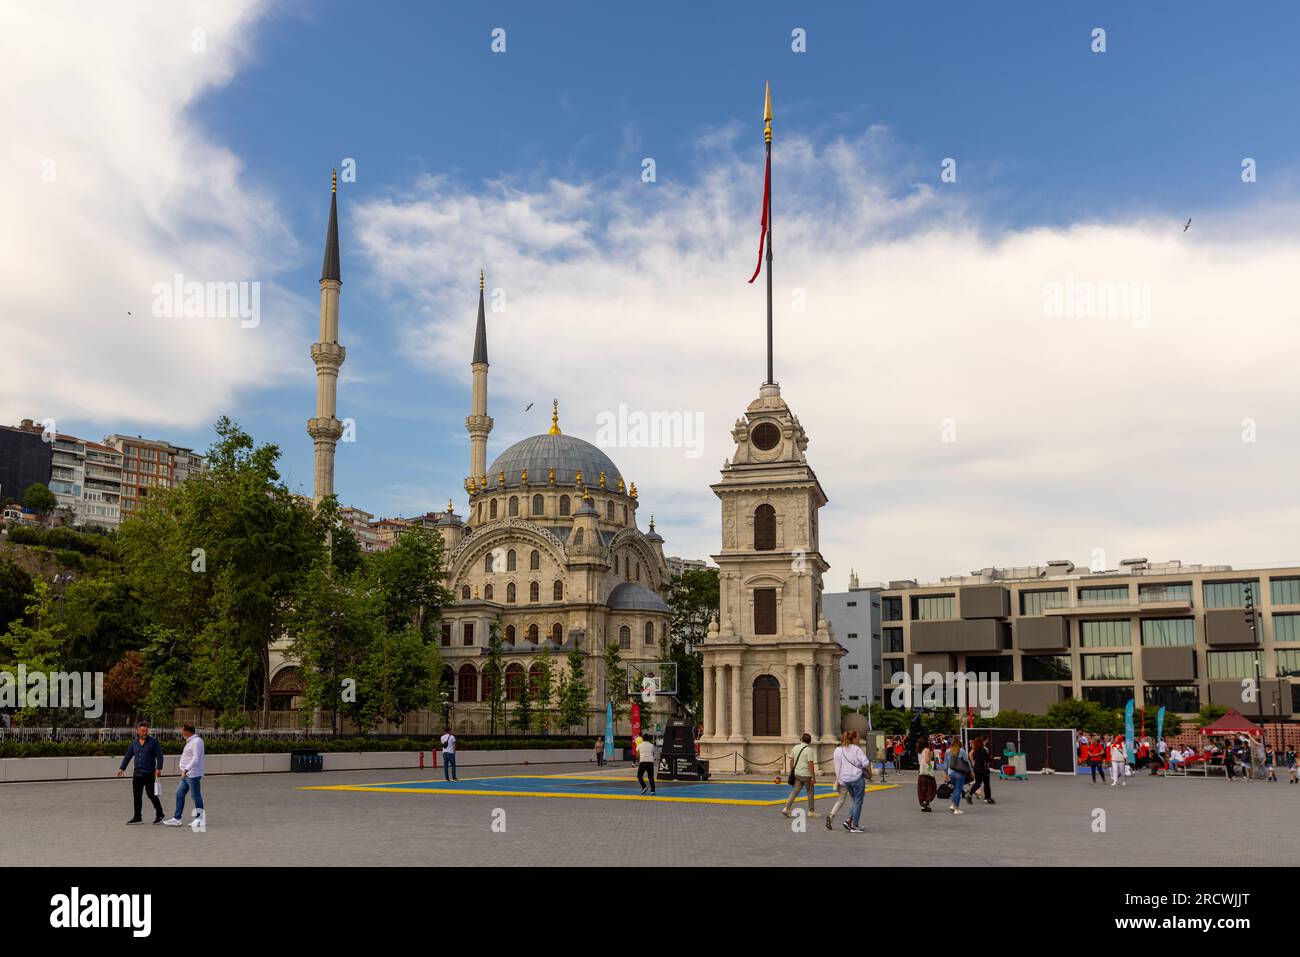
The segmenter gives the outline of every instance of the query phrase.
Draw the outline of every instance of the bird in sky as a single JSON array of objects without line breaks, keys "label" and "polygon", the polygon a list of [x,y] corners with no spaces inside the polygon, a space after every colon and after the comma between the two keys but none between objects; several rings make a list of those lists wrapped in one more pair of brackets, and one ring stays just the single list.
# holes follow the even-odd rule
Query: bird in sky
[{"label": "bird in sky", "polygon": [[1186,232],[1190,227],[1192,221],[1190,217],[1184,227],[1183,231]]},{"label": "bird in sky", "polygon": [[534,403],[530,402],[524,411],[526,412],[529,411],[533,407]]}]

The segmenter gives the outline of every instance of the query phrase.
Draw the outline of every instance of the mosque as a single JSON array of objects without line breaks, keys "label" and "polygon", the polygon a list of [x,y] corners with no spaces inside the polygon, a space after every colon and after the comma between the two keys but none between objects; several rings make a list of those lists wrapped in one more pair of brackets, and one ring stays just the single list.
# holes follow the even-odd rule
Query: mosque
[{"label": "mosque", "polygon": [[[504,679],[507,716],[527,676],[537,677],[541,656],[550,653],[557,673],[566,668],[565,658],[575,646],[585,654],[584,678],[590,690],[588,723],[577,732],[603,733],[606,695],[624,696],[626,687],[608,687],[604,666],[604,648],[616,642],[623,663],[649,666],[661,658],[661,641],[668,640],[671,612],[665,601],[671,583],[660,536],[651,517],[646,531],[638,526],[639,491],[602,449],[561,429],[558,402],[553,404],[549,430],[514,442],[487,465],[487,445],[494,421],[488,413],[489,343],[481,274],[471,369],[470,413],[465,420],[469,439],[469,470],[463,482],[469,505],[461,517],[450,503],[435,525],[445,544],[445,583],[455,599],[442,610],[441,651],[445,661],[453,728],[464,734],[490,731],[491,677],[485,670],[491,631],[499,622],[506,661]],[[317,410],[307,427],[315,445],[313,502],[333,493],[334,451],[344,427],[335,414],[338,372],[347,352],[339,342],[340,271],[336,182],[333,188],[321,280],[320,340],[310,349],[317,373]],[[625,712],[617,731],[627,734],[631,726]],[[667,712],[667,702],[660,698],[658,712]]]}]

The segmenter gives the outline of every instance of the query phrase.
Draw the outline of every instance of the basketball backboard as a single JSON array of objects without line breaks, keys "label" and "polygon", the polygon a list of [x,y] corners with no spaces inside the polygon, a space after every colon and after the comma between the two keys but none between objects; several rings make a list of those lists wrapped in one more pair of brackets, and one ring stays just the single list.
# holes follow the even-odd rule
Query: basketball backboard
[{"label": "basketball backboard", "polygon": [[647,695],[659,695],[674,696],[678,693],[677,674],[677,663],[670,661],[665,662],[627,662],[627,692],[629,696],[644,701]]}]

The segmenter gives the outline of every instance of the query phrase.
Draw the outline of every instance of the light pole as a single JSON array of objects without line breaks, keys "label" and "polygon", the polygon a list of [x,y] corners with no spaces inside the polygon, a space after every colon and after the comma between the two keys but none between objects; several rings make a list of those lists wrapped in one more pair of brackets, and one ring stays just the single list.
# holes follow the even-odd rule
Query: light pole
[{"label": "light pole", "polygon": [[[66,587],[77,579],[69,572],[55,574],[53,582],[58,589],[60,602],[60,630],[63,630],[65,620],[66,602]],[[57,702],[51,700],[52,740],[58,741],[58,707]]]},{"label": "light pole", "polygon": [[[1261,736],[1264,729],[1264,717],[1262,696],[1261,657],[1262,650],[1260,633],[1257,627],[1257,617],[1253,598],[1254,582],[1247,582],[1245,586],[1245,614],[1247,623],[1251,629],[1253,643],[1255,647],[1254,662],[1257,710]],[[1254,750],[1251,746],[1252,770],[1254,762]]]}]

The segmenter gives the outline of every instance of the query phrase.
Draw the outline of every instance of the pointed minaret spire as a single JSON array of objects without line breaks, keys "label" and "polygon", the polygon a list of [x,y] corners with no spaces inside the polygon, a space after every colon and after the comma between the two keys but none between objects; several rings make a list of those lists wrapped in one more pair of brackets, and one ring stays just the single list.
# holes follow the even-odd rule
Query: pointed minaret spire
[{"label": "pointed minaret spire", "polygon": [[341,282],[337,208],[337,170],[332,172],[331,195],[331,204],[323,262],[321,280],[336,280]]},{"label": "pointed minaret spire", "polygon": [[341,285],[337,216],[337,171],[332,175],[331,202],[322,274],[319,284],[321,298],[319,340],[312,345],[310,354],[316,368],[317,388],[315,417],[308,420],[307,430],[314,443],[313,503],[318,503],[325,497],[334,493],[334,462],[336,446],[343,433],[343,424],[336,416],[338,371],[346,356],[346,350],[339,342],[339,301]]},{"label": "pointed minaret spire", "polygon": [[486,489],[486,443],[494,421],[487,414],[487,381],[489,365],[488,361],[485,310],[485,279],[482,269],[480,275],[480,290],[474,346],[471,362],[472,378],[471,413],[466,420],[466,426],[471,442],[471,481]]}]

